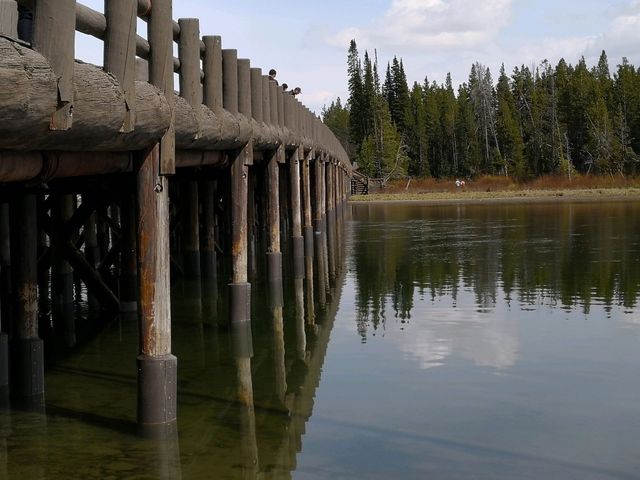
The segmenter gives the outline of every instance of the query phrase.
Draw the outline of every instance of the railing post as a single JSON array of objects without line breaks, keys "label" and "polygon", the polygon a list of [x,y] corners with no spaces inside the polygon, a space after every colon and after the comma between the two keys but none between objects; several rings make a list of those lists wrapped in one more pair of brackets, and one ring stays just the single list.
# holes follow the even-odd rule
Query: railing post
[{"label": "railing post", "polygon": [[160,166],[159,175],[169,175],[175,173],[175,131],[173,57],[173,35],[172,0],[153,0],[153,6],[148,24],[148,38],[151,49],[149,65],[149,81],[165,95],[171,110],[171,122],[169,128],[160,141]]},{"label": "railing post", "polygon": [[13,0],[0,0],[0,34],[13,38],[18,38],[18,12],[17,3]]},{"label": "railing post", "polygon": [[126,111],[121,132],[126,133],[132,132],[135,127],[135,105],[136,45],[137,0],[105,0],[105,9],[106,27],[104,50],[104,67],[105,71],[112,73],[119,81],[124,96]]},{"label": "railing post", "polygon": [[58,104],[56,110],[52,115],[50,126],[50,130],[67,130],[72,127],[73,115],[74,85],[73,85],[75,54],[74,46],[75,42],[75,14],[76,0],[38,0],[34,6],[33,38],[32,43],[34,49],[43,55],[48,61],[56,75],[58,86]]},{"label": "railing post", "polygon": [[[174,173],[175,146],[172,120],[172,126],[159,143],[148,151],[141,152],[136,160],[138,220],[138,259],[140,346],[138,360],[138,422],[143,425],[159,425],[173,423],[177,417],[177,358],[171,354],[171,318],[170,295],[169,218],[168,178],[163,174]],[[165,94],[173,111],[173,61],[172,0],[154,0],[148,31],[151,54],[149,66],[150,81]]]}]

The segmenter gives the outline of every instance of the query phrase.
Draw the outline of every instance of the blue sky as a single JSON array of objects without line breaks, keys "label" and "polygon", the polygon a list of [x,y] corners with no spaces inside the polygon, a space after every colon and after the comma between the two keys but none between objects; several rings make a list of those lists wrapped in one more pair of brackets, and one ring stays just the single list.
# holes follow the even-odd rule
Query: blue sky
[{"label": "blue sky", "polygon": [[[175,0],[173,18],[198,17],[201,21],[201,34],[222,35],[223,48],[236,48],[241,58],[250,58],[253,66],[277,69],[279,80],[302,88],[301,100],[316,111],[336,97],[346,98],[346,52],[350,38],[356,38],[360,51],[377,49],[382,71],[394,54],[403,58],[408,80],[422,82],[426,77],[442,83],[447,72],[451,72],[455,84],[466,81],[472,62],[478,61],[490,67],[495,76],[502,62],[510,72],[518,64],[536,65],[546,58],[555,64],[561,57],[574,64],[583,54],[591,65],[596,61],[602,49],[607,51],[612,69],[626,56],[633,64],[640,65],[640,0],[387,0],[259,1]],[[101,64],[101,43],[79,34],[77,41],[77,57],[87,61]],[[85,4],[102,12],[103,0],[80,0]]]}]

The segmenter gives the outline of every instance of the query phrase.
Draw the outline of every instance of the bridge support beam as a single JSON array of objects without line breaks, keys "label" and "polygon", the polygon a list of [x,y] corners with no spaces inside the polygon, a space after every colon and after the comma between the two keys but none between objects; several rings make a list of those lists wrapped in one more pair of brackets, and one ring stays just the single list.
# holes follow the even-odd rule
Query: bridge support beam
[{"label": "bridge support beam", "polygon": [[271,300],[271,306],[274,308],[283,306],[283,286],[281,242],[280,235],[280,205],[279,158],[285,156],[284,147],[280,147],[277,151],[273,152],[268,161],[267,168],[267,188],[268,192],[267,199],[267,269],[269,289]]},{"label": "bridge support beam", "polygon": [[217,272],[216,268],[217,264],[216,239],[216,216],[215,205],[216,189],[215,181],[211,180],[206,180],[201,183],[202,221],[203,224],[201,242],[201,253],[202,277],[211,280],[217,278]]},{"label": "bridge support beam", "polygon": [[290,185],[291,205],[293,258],[294,276],[295,280],[304,278],[304,239],[302,235],[302,220],[300,183],[300,164],[304,157],[304,153],[302,147],[294,149],[289,159],[290,175]]},{"label": "bridge support beam", "polygon": [[310,170],[311,166],[310,160],[314,153],[312,152],[305,156],[302,166],[302,179],[304,223],[303,229],[304,245],[306,296],[306,303],[307,321],[312,324],[315,320],[314,309],[314,290],[313,286],[314,278],[314,270],[313,266],[314,260],[314,244],[313,215],[311,201],[311,174]]},{"label": "bridge support beam", "polygon": [[12,394],[18,397],[34,399],[44,395],[44,366],[43,343],[38,334],[37,267],[37,209],[35,196],[23,194],[11,202],[11,250],[13,270],[14,300],[14,311],[16,327],[16,334],[13,341],[13,379]]},{"label": "bridge support beam", "polygon": [[138,303],[137,253],[136,210],[136,199],[128,182],[127,187],[122,195],[120,200],[121,206],[121,249],[120,294],[120,311],[127,313],[137,313]]},{"label": "bridge support beam", "polygon": [[336,234],[335,230],[336,224],[335,197],[335,166],[331,158],[330,161],[326,163],[326,178],[327,192],[326,196],[327,214],[327,226],[328,258],[329,276],[331,282],[335,281],[336,273],[336,254],[335,250],[336,246]]},{"label": "bridge support beam", "polygon": [[137,359],[138,371],[138,423],[145,425],[165,424],[176,421],[177,370],[177,359],[171,353],[169,228],[168,179],[159,173],[160,161],[159,145],[141,155],[137,162],[138,253],[140,302],[139,314],[140,332],[140,354]]}]

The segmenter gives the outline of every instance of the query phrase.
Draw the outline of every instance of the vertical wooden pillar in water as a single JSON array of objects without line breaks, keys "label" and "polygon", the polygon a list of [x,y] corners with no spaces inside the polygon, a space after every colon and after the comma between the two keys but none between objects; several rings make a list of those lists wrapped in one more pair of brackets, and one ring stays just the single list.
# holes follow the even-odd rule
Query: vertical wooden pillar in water
[{"label": "vertical wooden pillar in water", "polygon": [[336,246],[336,233],[335,190],[335,166],[332,159],[326,164],[326,177],[327,193],[326,197],[327,201],[327,225],[328,261],[330,281],[334,282],[336,275],[336,254],[335,250]]},{"label": "vertical wooden pillar in water", "polygon": [[0,203],[0,363],[0,390],[8,388],[9,380],[9,370],[8,332],[9,323],[12,318],[11,271],[10,248],[9,207],[7,203]]},{"label": "vertical wooden pillar in water", "polygon": [[44,395],[44,367],[43,342],[38,336],[37,266],[37,209],[35,196],[22,194],[11,202],[11,242],[12,268],[14,291],[14,314],[16,329],[14,340],[14,355],[12,365],[12,394],[19,397],[36,397]]},{"label": "vertical wooden pillar in water", "polygon": [[[240,151],[234,153],[231,168],[231,176],[232,254],[232,282],[229,286],[230,290],[230,315],[232,323],[239,323],[250,322],[250,303],[251,287],[248,282],[247,267],[247,228],[248,168],[252,158],[252,146],[248,145]],[[223,50],[223,102],[225,108],[233,114],[238,115],[238,66],[236,50]]]},{"label": "vertical wooden pillar in water", "polygon": [[323,205],[323,188],[324,183],[323,160],[322,155],[318,155],[315,160],[315,208],[314,212],[315,228],[315,247],[318,287],[317,294],[319,305],[323,308],[326,304],[326,288],[325,277],[326,257],[325,253],[326,239],[326,233],[324,230]]},{"label": "vertical wooden pillar in water", "polygon": [[73,271],[70,265],[64,258],[62,252],[65,239],[60,238],[56,230],[62,228],[60,227],[72,217],[74,209],[73,199],[71,195],[63,195],[55,197],[52,206],[52,229],[53,233],[52,244],[53,251],[52,260],[52,305],[58,314],[62,314],[62,317],[67,318],[70,310],[73,308]]},{"label": "vertical wooden pillar in water", "polygon": [[[304,157],[304,151],[302,146],[297,146],[290,156],[289,161],[290,185],[291,217],[291,232],[292,236],[294,277],[296,279],[304,279],[304,240],[302,234],[302,220],[301,203],[300,180],[300,164]],[[287,128],[291,131],[297,133],[298,129],[295,100],[291,95],[285,95],[284,105],[285,121]]]},{"label": "vertical wooden pillar in water", "polygon": [[[176,421],[177,369],[177,359],[171,353],[169,226],[168,179],[161,174],[173,171],[175,156],[173,130],[169,129],[161,143],[149,151],[140,153],[136,167],[138,215],[138,257],[140,301],[139,312],[140,334],[140,354],[137,359],[138,369],[138,422],[143,425],[167,424]],[[151,58],[149,71],[151,83],[158,87],[169,98],[173,92],[173,66],[172,7],[171,0],[154,0],[152,14],[148,26],[149,41],[151,46]]]},{"label": "vertical wooden pillar in water", "polygon": [[309,323],[313,323],[315,317],[314,312],[314,291],[313,287],[314,277],[314,271],[313,267],[314,259],[314,244],[313,215],[311,201],[311,191],[310,158],[314,155],[312,150],[305,157],[303,165],[303,174],[304,220],[304,227],[303,231],[304,235],[305,274],[306,284],[306,296],[307,300],[306,304],[307,320]]},{"label": "vertical wooden pillar in water", "polygon": [[[98,244],[96,218],[97,214],[94,212],[89,217],[85,223],[84,229],[85,245],[85,256],[87,261],[91,267],[96,268],[98,267],[100,259],[100,250]],[[89,288],[88,295],[88,300],[89,308],[96,311],[99,307],[99,301]]]}]

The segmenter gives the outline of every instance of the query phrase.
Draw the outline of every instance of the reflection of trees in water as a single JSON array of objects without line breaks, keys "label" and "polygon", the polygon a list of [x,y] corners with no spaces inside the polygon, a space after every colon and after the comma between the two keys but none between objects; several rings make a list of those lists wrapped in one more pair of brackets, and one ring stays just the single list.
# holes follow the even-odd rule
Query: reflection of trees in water
[{"label": "reflection of trees in water", "polygon": [[[507,302],[518,301],[524,308],[542,303],[572,309],[580,306],[587,313],[594,302],[604,304],[608,310],[615,304],[630,308],[636,305],[640,283],[640,205],[635,203],[567,204],[550,205],[454,206],[429,208],[408,206],[358,207],[354,208],[354,220],[365,220],[355,228],[353,263],[357,284],[358,331],[365,339],[368,328],[379,329],[389,316],[404,321],[410,319],[416,293],[433,301],[442,295],[450,295],[455,303],[460,288],[473,290],[479,310],[492,309],[501,295]],[[394,313],[386,312],[389,305]]]}]

